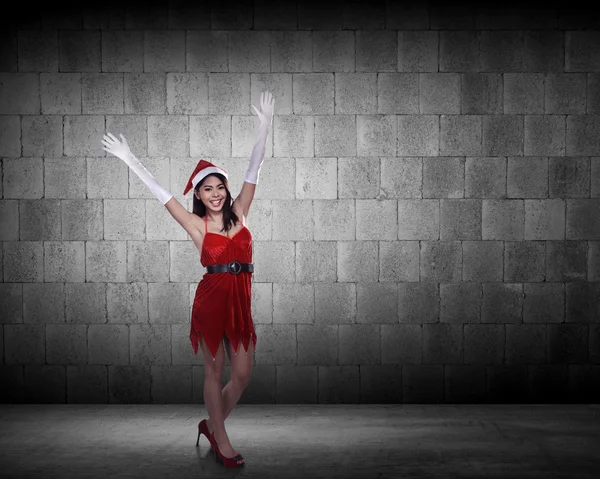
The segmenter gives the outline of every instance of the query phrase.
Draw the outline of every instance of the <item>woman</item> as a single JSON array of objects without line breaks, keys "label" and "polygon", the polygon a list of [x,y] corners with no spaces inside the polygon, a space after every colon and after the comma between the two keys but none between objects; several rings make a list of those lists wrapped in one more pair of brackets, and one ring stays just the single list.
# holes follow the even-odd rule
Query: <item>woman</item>
[{"label": "woman", "polygon": [[[131,152],[123,134],[120,141],[110,133],[104,136],[103,149],[124,161],[141,179],[191,237],[199,252],[202,265],[207,267],[207,272],[197,286],[192,312],[190,337],[195,355],[200,341],[205,365],[204,401],[210,417],[199,422],[197,446],[201,432],[206,436],[216,454],[216,460],[228,467],[242,467],[245,459],[233,449],[224,426],[224,421],[238,401],[249,380],[256,339],[251,313],[252,235],[245,225],[263,161],[269,129],[272,125],[274,102],[271,92],[262,92],[260,100],[260,110],[252,106],[260,121],[248,168],[240,194],[232,204],[227,172],[206,160],[200,160],[187,183],[184,194],[194,189],[193,212],[187,211],[169,192],[165,190]],[[231,365],[231,379],[221,391],[221,379],[224,363],[224,341]],[[237,354],[240,344],[245,348],[245,355]]]}]

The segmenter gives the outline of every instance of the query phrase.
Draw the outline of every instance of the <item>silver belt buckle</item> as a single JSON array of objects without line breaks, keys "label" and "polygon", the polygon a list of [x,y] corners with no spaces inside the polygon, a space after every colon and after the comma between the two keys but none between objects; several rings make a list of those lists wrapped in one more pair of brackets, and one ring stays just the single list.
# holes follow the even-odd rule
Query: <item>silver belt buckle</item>
[{"label": "silver belt buckle", "polygon": [[229,273],[234,274],[238,274],[241,270],[241,264],[237,261],[233,260],[235,261],[231,261],[228,265],[228,269]]}]

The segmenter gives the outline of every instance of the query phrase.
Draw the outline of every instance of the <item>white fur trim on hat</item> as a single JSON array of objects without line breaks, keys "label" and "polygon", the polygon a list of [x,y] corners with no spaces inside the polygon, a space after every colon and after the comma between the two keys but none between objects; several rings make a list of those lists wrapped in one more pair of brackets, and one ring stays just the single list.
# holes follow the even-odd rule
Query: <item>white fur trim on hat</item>
[{"label": "white fur trim on hat", "polygon": [[202,179],[210,174],[215,173],[219,173],[223,175],[228,180],[228,175],[225,171],[218,167],[206,167],[201,170],[197,175],[196,174],[192,180],[193,189],[195,188]]}]

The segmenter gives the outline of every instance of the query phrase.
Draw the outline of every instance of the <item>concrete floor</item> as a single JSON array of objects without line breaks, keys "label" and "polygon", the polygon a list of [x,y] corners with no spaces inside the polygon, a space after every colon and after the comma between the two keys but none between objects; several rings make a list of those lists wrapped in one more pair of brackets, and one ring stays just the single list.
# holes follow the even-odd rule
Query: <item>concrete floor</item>
[{"label": "concrete floor", "polygon": [[207,440],[202,435],[199,448],[195,447],[198,421],[205,416],[204,405],[0,405],[0,477],[21,478],[38,477],[49,478],[176,478],[235,477],[278,478],[460,478],[598,478],[600,467],[600,405],[265,405],[238,405],[226,422],[231,442],[246,459],[246,466],[239,470],[227,470],[216,462]]}]

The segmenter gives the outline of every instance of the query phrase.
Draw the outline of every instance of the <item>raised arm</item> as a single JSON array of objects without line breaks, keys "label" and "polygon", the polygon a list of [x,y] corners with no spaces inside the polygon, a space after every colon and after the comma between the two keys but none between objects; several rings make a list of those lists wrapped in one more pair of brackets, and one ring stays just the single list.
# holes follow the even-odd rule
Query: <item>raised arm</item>
[{"label": "raised arm", "polygon": [[103,138],[104,150],[125,162],[128,166],[145,184],[175,219],[188,233],[192,238],[197,237],[200,233],[193,223],[193,215],[178,202],[176,198],[161,186],[151,173],[146,169],[132,153],[126,140],[122,134],[120,136],[121,142],[111,133],[107,133]]},{"label": "raised arm", "polygon": [[260,99],[260,110],[253,105],[252,107],[259,118],[260,122],[252,152],[248,169],[245,175],[244,182],[240,193],[234,203],[245,216],[247,216],[255,191],[258,182],[260,170],[263,162],[266,149],[266,144],[270,128],[273,122],[274,100],[272,93],[268,92],[262,92]]}]

